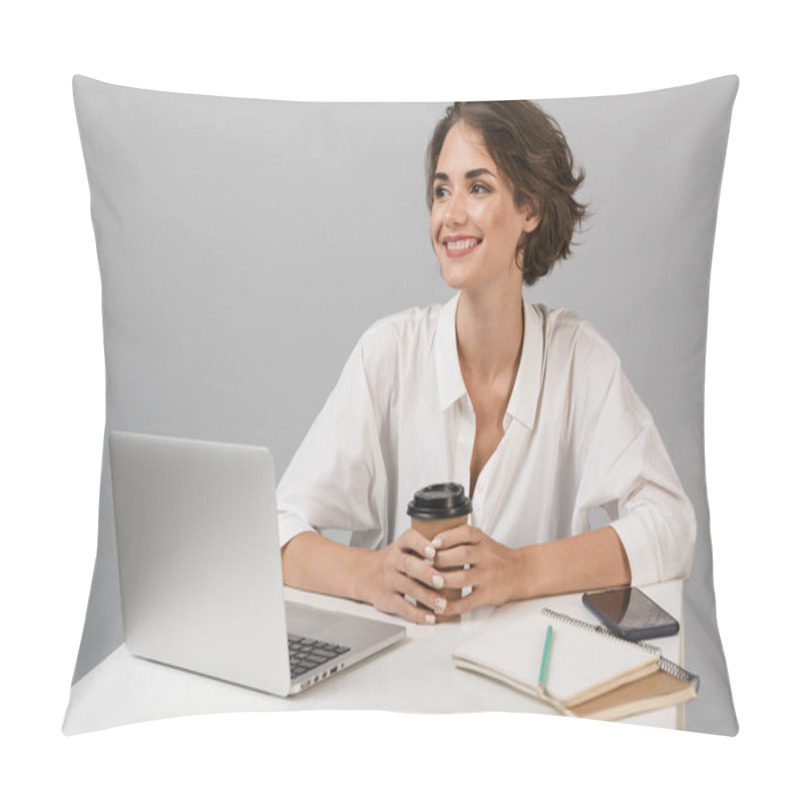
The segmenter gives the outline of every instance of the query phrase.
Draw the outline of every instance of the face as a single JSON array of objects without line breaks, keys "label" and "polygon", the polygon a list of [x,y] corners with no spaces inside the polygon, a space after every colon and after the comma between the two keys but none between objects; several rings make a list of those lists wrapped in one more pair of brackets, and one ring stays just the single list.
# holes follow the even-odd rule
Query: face
[{"label": "face", "polygon": [[430,229],[433,246],[441,264],[445,279],[451,288],[463,290],[498,282],[521,285],[522,274],[516,263],[518,245],[523,235],[536,229],[540,217],[529,207],[518,209],[514,202],[512,184],[496,165],[486,149],[481,133],[459,121],[448,133],[439,156],[434,177]]}]

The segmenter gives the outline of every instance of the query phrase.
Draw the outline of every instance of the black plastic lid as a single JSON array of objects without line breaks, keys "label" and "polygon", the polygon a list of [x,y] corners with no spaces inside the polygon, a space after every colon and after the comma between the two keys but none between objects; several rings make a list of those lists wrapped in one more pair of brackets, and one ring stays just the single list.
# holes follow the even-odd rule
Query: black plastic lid
[{"label": "black plastic lid", "polygon": [[416,492],[412,501],[408,504],[407,512],[409,516],[421,519],[445,519],[454,518],[469,514],[472,510],[470,499],[466,496],[464,488],[461,484],[451,482],[429,485]]}]

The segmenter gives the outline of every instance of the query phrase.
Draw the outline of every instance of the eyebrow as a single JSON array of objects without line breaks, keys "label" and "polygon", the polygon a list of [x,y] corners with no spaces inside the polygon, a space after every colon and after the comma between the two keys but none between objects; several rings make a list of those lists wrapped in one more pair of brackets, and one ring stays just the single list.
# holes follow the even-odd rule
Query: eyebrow
[{"label": "eyebrow", "polygon": [[[488,175],[494,178],[497,178],[491,171],[485,168],[477,168],[467,172],[464,176],[468,179],[472,179],[484,175]],[[435,173],[434,180],[441,180],[445,181],[449,179],[449,176],[445,173]]]}]

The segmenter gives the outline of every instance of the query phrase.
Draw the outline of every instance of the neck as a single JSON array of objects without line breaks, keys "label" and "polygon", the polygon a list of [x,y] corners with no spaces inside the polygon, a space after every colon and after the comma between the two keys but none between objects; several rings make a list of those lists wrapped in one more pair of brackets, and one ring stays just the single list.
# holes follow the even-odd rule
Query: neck
[{"label": "neck", "polygon": [[521,286],[513,290],[497,293],[493,296],[462,291],[459,297],[456,313],[456,332],[459,358],[462,373],[476,379],[490,381],[511,370],[515,373],[521,352],[524,323]]}]

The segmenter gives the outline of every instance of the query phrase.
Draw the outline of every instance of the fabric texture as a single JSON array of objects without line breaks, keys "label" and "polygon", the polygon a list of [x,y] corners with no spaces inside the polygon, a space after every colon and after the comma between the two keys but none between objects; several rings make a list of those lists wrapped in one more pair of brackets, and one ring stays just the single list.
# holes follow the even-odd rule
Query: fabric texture
[{"label": "fabric texture", "polygon": [[[507,546],[520,547],[589,531],[591,508],[604,508],[625,549],[635,585],[688,577],[694,549],[695,517],[651,416],[624,374],[617,355],[588,322],[563,309],[554,311],[524,303],[524,335],[520,364],[504,420],[504,436],[477,479],[472,497],[471,523]],[[457,295],[444,306],[410,310],[374,324],[359,341],[327,402],[286,470],[277,492],[282,545],[302,530],[334,528],[353,531],[355,544],[378,549],[409,528],[406,506],[416,489],[437,482],[454,481],[470,487],[470,464],[476,419],[460,372],[455,334]]]},{"label": "fabric texture", "polygon": [[[268,446],[281,476],[328,395],[360,336],[374,321],[411,308],[446,303],[451,297],[430,244],[423,163],[429,137],[446,103],[298,103],[175,94],[115,86],[79,76],[73,82],[76,113],[87,173],[102,288],[106,381],[106,428]],[[586,178],[577,199],[589,205],[590,218],[574,242],[572,257],[524,293],[531,303],[570,310],[588,321],[619,356],[630,383],[652,417],[698,521],[695,556],[684,594],[685,663],[704,680],[700,697],[685,710],[688,729],[730,734],[738,730],[716,618],[703,437],[705,353],[710,266],[728,133],[738,79],[726,77],[682,87],[632,95],[544,100],[539,104],[558,121]],[[74,680],[83,677],[123,642],[108,453],[103,446],[96,561]],[[397,496],[389,506],[396,511],[407,498]]]}]

